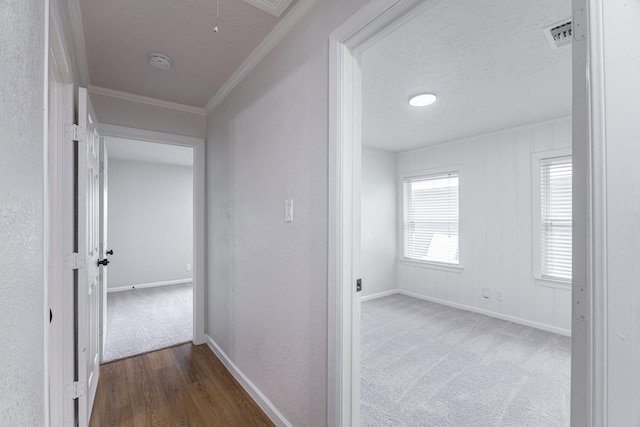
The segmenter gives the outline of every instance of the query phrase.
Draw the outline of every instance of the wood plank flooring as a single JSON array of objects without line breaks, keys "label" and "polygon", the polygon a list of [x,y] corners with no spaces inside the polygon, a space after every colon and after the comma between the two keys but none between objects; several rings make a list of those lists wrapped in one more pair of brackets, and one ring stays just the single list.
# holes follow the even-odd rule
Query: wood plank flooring
[{"label": "wood plank flooring", "polygon": [[195,346],[190,343],[117,361],[102,365],[91,421],[90,427],[117,426],[131,426],[135,427],[156,426],[270,426],[274,425],[206,345]]}]

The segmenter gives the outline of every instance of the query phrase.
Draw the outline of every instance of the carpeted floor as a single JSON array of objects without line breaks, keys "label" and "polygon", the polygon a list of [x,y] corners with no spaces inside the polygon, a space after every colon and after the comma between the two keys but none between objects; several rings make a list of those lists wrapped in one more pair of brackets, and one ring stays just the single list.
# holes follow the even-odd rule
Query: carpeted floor
[{"label": "carpeted floor", "polygon": [[192,283],[107,293],[107,333],[103,363],[191,341],[193,333],[192,325],[193,319],[193,296]]},{"label": "carpeted floor", "polygon": [[361,408],[362,426],[470,426],[477,427],[500,426],[553,427],[569,425],[570,390],[570,338],[505,321],[401,295],[397,294],[362,303],[362,359]]}]

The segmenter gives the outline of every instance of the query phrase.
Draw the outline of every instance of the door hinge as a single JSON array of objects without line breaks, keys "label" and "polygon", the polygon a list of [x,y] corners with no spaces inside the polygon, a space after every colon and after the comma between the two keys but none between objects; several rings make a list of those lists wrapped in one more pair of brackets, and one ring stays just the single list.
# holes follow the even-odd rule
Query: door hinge
[{"label": "door hinge", "polygon": [[65,397],[68,399],[77,399],[85,395],[86,390],[85,383],[81,381],[74,381],[73,383],[69,384],[65,387]]},{"label": "door hinge", "polygon": [[362,290],[362,279],[357,279],[356,284],[356,292],[361,292]]},{"label": "door hinge", "polygon": [[578,41],[586,39],[587,25],[587,19],[586,14],[584,9],[579,9],[572,18],[573,24],[573,28],[572,30],[574,39]]},{"label": "door hinge", "polygon": [[65,124],[65,137],[73,141],[84,141],[86,134],[85,129],[75,124]]},{"label": "door hinge", "polygon": [[75,270],[86,267],[85,266],[85,261],[84,257],[80,257],[79,253],[73,253],[67,254],[65,257],[65,268]]}]

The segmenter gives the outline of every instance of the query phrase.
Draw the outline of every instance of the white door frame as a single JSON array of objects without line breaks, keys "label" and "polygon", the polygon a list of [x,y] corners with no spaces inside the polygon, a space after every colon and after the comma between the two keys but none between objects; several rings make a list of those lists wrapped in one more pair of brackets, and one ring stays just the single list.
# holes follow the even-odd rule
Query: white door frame
[{"label": "white door frame", "polygon": [[73,155],[73,144],[65,135],[65,125],[74,123],[74,88],[72,74],[63,38],[62,22],[56,2],[52,2],[50,6],[49,25],[49,67],[51,94],[54,99],[49,99],[49,141],[47,155],[46,183],[48,226],[45,230],[45,251],[48,251],[47,280],[47,290],[46,297],[52,313],[52,320],[50,326],[50,352],[48,356],[49,373],[48,377],[50,426],[73,425],[75,417],[74,400],[66,396],[66,389],[74,380],[74,338],[73,323],[74,315],[73,292],[74,274],[72,269],[65,267],[65,254],[73,252],[74,220],[73,189],[74,171],[65,167],[65,159]]},{"label": "white door frame", "polygon": [[194,159],[193,166],[193,292],[193,344],[202,344],[206,342],[205,335],[205,241],[206,237],[205,220],[205,139],[114,125],[99,123],[98,128],[101,137],[113,137],[188,147],[192,147]]},{"label": "white door frame", "polygon": [[[360,411],[360,300],[354,290],[358,271],[360,214],[360,165],[362,104],[361,87],[360,52],[419,13],[430,3],[419,0],[373,0],[330,35],[329,132],[329,218],[328,291],[328,425],[343,426],[359,425]],[[583,25],[594,29],[594,41],[586,34],[583,43],[574,43],[573,52],[574,109],[583,104],[573,117],[573,136],[574,166],[578,160],[578,178],[574,177],[574,192],[580,195],[574,205],[574,237],[582,232],[585,250],[574,250],[574,306],[578,303],[586,310],[574,313],[572,345],[572,425],[600,425],[606,410],[605,390],[606,374],[602,357],[606,318],[601,298],[605,298],[604,280],[605,262],[600,249],[607,235],[603,220],[604,199],[604,162],[601,115],[602,111],[601,85],[586,78],[585,68],[595,78],[601,70],[601,34],[599,24],[601,9],[597,6],[604,0],[573,0],[574,12],[582,8]],[[587,50],[592,59],[587,64]],[[594,283],[601,283],[595,290]]]}]

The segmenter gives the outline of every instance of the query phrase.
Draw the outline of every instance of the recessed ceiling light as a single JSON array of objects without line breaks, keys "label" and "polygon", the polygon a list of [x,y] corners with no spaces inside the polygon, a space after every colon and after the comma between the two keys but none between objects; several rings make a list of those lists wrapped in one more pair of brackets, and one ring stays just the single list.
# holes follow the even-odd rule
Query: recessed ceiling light
[{"label": "recessed ceiling light", "polygon": [[411,106],[418,107],[427,106],[432,104],[437,101],[437,97],[435,94],[427,93],[416,95],[410,98],[409,103]]},{"label": "recessed ceiling light", "polygon": [[170,68],[172,62],[171,62],[170,58],[163,54],[157,53],[151,53],[149,56],[149,62],[154,68],[162,70],[166,70]]}]

